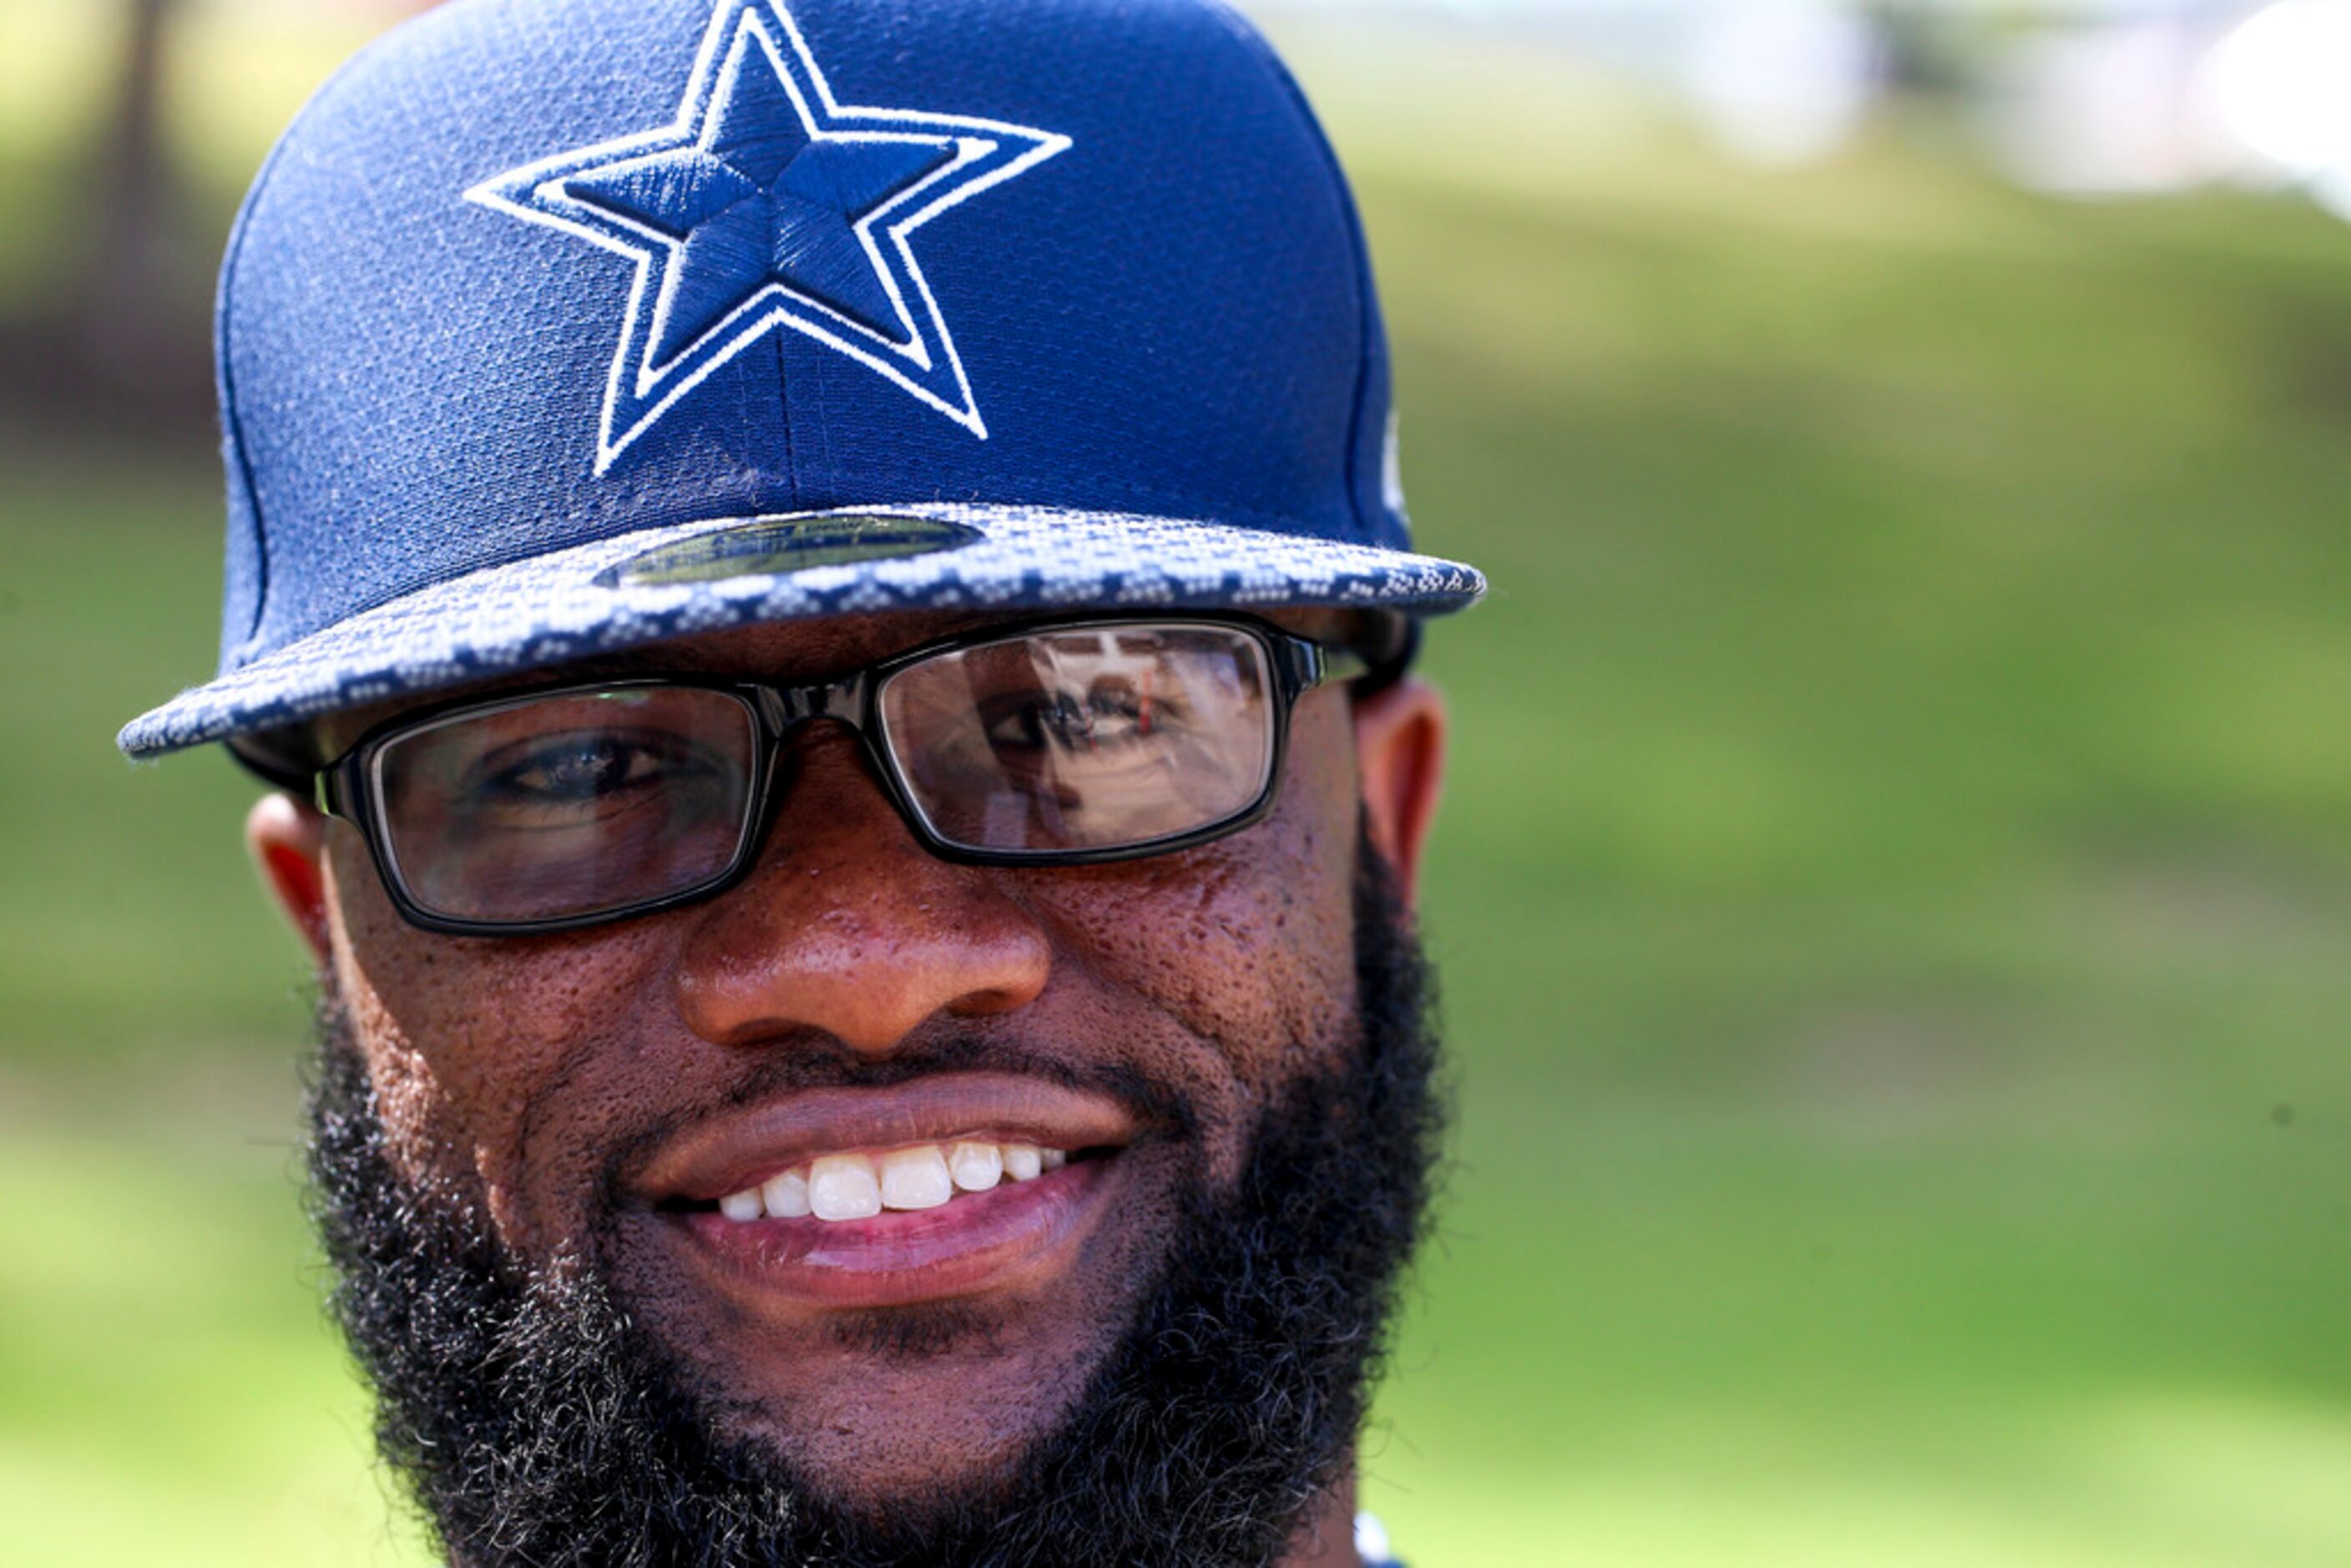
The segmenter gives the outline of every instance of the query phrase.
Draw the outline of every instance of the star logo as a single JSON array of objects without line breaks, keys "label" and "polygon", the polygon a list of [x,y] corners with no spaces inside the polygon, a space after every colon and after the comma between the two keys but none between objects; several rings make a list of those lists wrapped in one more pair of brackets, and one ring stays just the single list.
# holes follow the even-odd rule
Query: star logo
[{"label": "star logo", "polygon": [[783,0],[718,0],[674,126],[557,155],[487,180],[465,193],[469,201],[628,256],[636,268],[602,413],[596,471],[601,474],[695,387],[774,329],[791,329],[863,364],[983,440],[988,434],[947,327],[909,244],[910,235],[937,214],[1069,148],[1069,137],[987,120],[838,103]]}]

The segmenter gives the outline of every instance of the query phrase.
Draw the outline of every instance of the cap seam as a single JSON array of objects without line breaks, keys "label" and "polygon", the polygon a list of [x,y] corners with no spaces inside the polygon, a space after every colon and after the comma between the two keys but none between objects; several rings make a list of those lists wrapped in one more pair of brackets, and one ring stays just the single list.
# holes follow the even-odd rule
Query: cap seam
[{"label": "cap seam", "polygon": [[[238,405],[234,349],[236,278],[251,228],[251,216],[261,202],[288,143],[282,138],[265,162],[240,212],[224,264],[220,286],[216,340],[217,374],[224,431],[236,466],[254,538],[256,583],[251,614],[233,652],[241,664],[255,642],[266,613],[271,576],[266,527]],[[225,649],[223,664],[227,664],[231,650]]]},{"label": "cap seam", "polygon": [[789,495],[796,510],[799,505],[801,487],[792,428],[791,401],[782,333],[772,331],[768,334],[774,361],[778,425],[783,449],[783,470]]},{"label": "cap seam", "polygon": [[[224,259],[217,298],[215,332],[216,376],[225,438],[235,457],[254,528],[256,580],[253,612],[234,653],[240,664],[247,658],[266,615],[272,572],[267,530],[238,406],[233,350],[235,283],[256,214],[300,127],[315,108],[376,52],[372,47],[360,51],[329,74],[307,100],[270,150],[240,206]],[[231,653],[224,648],[222,664],[225,672]]]}]

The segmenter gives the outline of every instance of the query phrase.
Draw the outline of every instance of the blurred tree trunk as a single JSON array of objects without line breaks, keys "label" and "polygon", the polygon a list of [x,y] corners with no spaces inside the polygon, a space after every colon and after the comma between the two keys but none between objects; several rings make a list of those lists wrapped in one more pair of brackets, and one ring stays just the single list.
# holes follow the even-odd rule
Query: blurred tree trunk
[{"label": "blurred tree trunk", "polygon": [[89,257],[76,282],[69,330],[87,372],[105,384],[131,393],[166,393],[185,378],[185,360],[202,341],[201,291],[193,286],[185,225],[190,214],[176,179],[162,128],[164,67],[172,24],[182,0],[122,0],[124,32],[110,108],[89,167]]},{"label": "blurred tree trunk", "polygon": [[99,162],[105,204],[102,239],[119,244],[125,255],[145,254],[156,247],[159,204],[164,195],[168,178],[161,131],[163,54],[168,23],[180,0],[129,0],[124,47]]}]

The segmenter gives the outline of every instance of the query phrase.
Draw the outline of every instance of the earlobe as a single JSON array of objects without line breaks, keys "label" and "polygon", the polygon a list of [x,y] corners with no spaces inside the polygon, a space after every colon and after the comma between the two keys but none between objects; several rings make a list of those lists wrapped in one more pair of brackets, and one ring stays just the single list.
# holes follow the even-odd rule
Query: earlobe
[{"label": "earlobe", "polygon": [[246,821],[246,841],[265,884],[293,927],[322,966],[330,953],[324,863],[326,818],[314,808],[286,793],[275,792],[256,802]]},{"label": "earlobe", "polygon": [[1353,714],[1359,780],[1366,821],[1374,841],[1393,866],[1407,904],[1416,904],[1419,870],[1426,835],[1441,790],[1447,723],[1444,701],[1436,688],[1419,678],[1408,678],[1354,703]]}]

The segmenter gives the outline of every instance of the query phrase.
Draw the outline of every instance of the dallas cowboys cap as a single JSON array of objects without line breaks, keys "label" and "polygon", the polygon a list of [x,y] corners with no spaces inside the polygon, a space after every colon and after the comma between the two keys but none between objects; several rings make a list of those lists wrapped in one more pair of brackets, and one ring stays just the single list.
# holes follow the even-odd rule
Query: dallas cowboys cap
[{"label": "dallas cowboys cap", "polygon": [[121,731],[133,757],[258,734],[328,711],[653,641],[755,622],[882,610],[1338,606],[1434,613],[1467,605],[1484,586],[1470,568],[1411,553],[1395,473],[1385,348],[1364,244],[1344,179],[1298,89],[1259,37],[1214,0],[453,0],[369,47],[322,90],[279,143],[247,199],[225,262],[216,333],[230,511],[221,671]]}]

